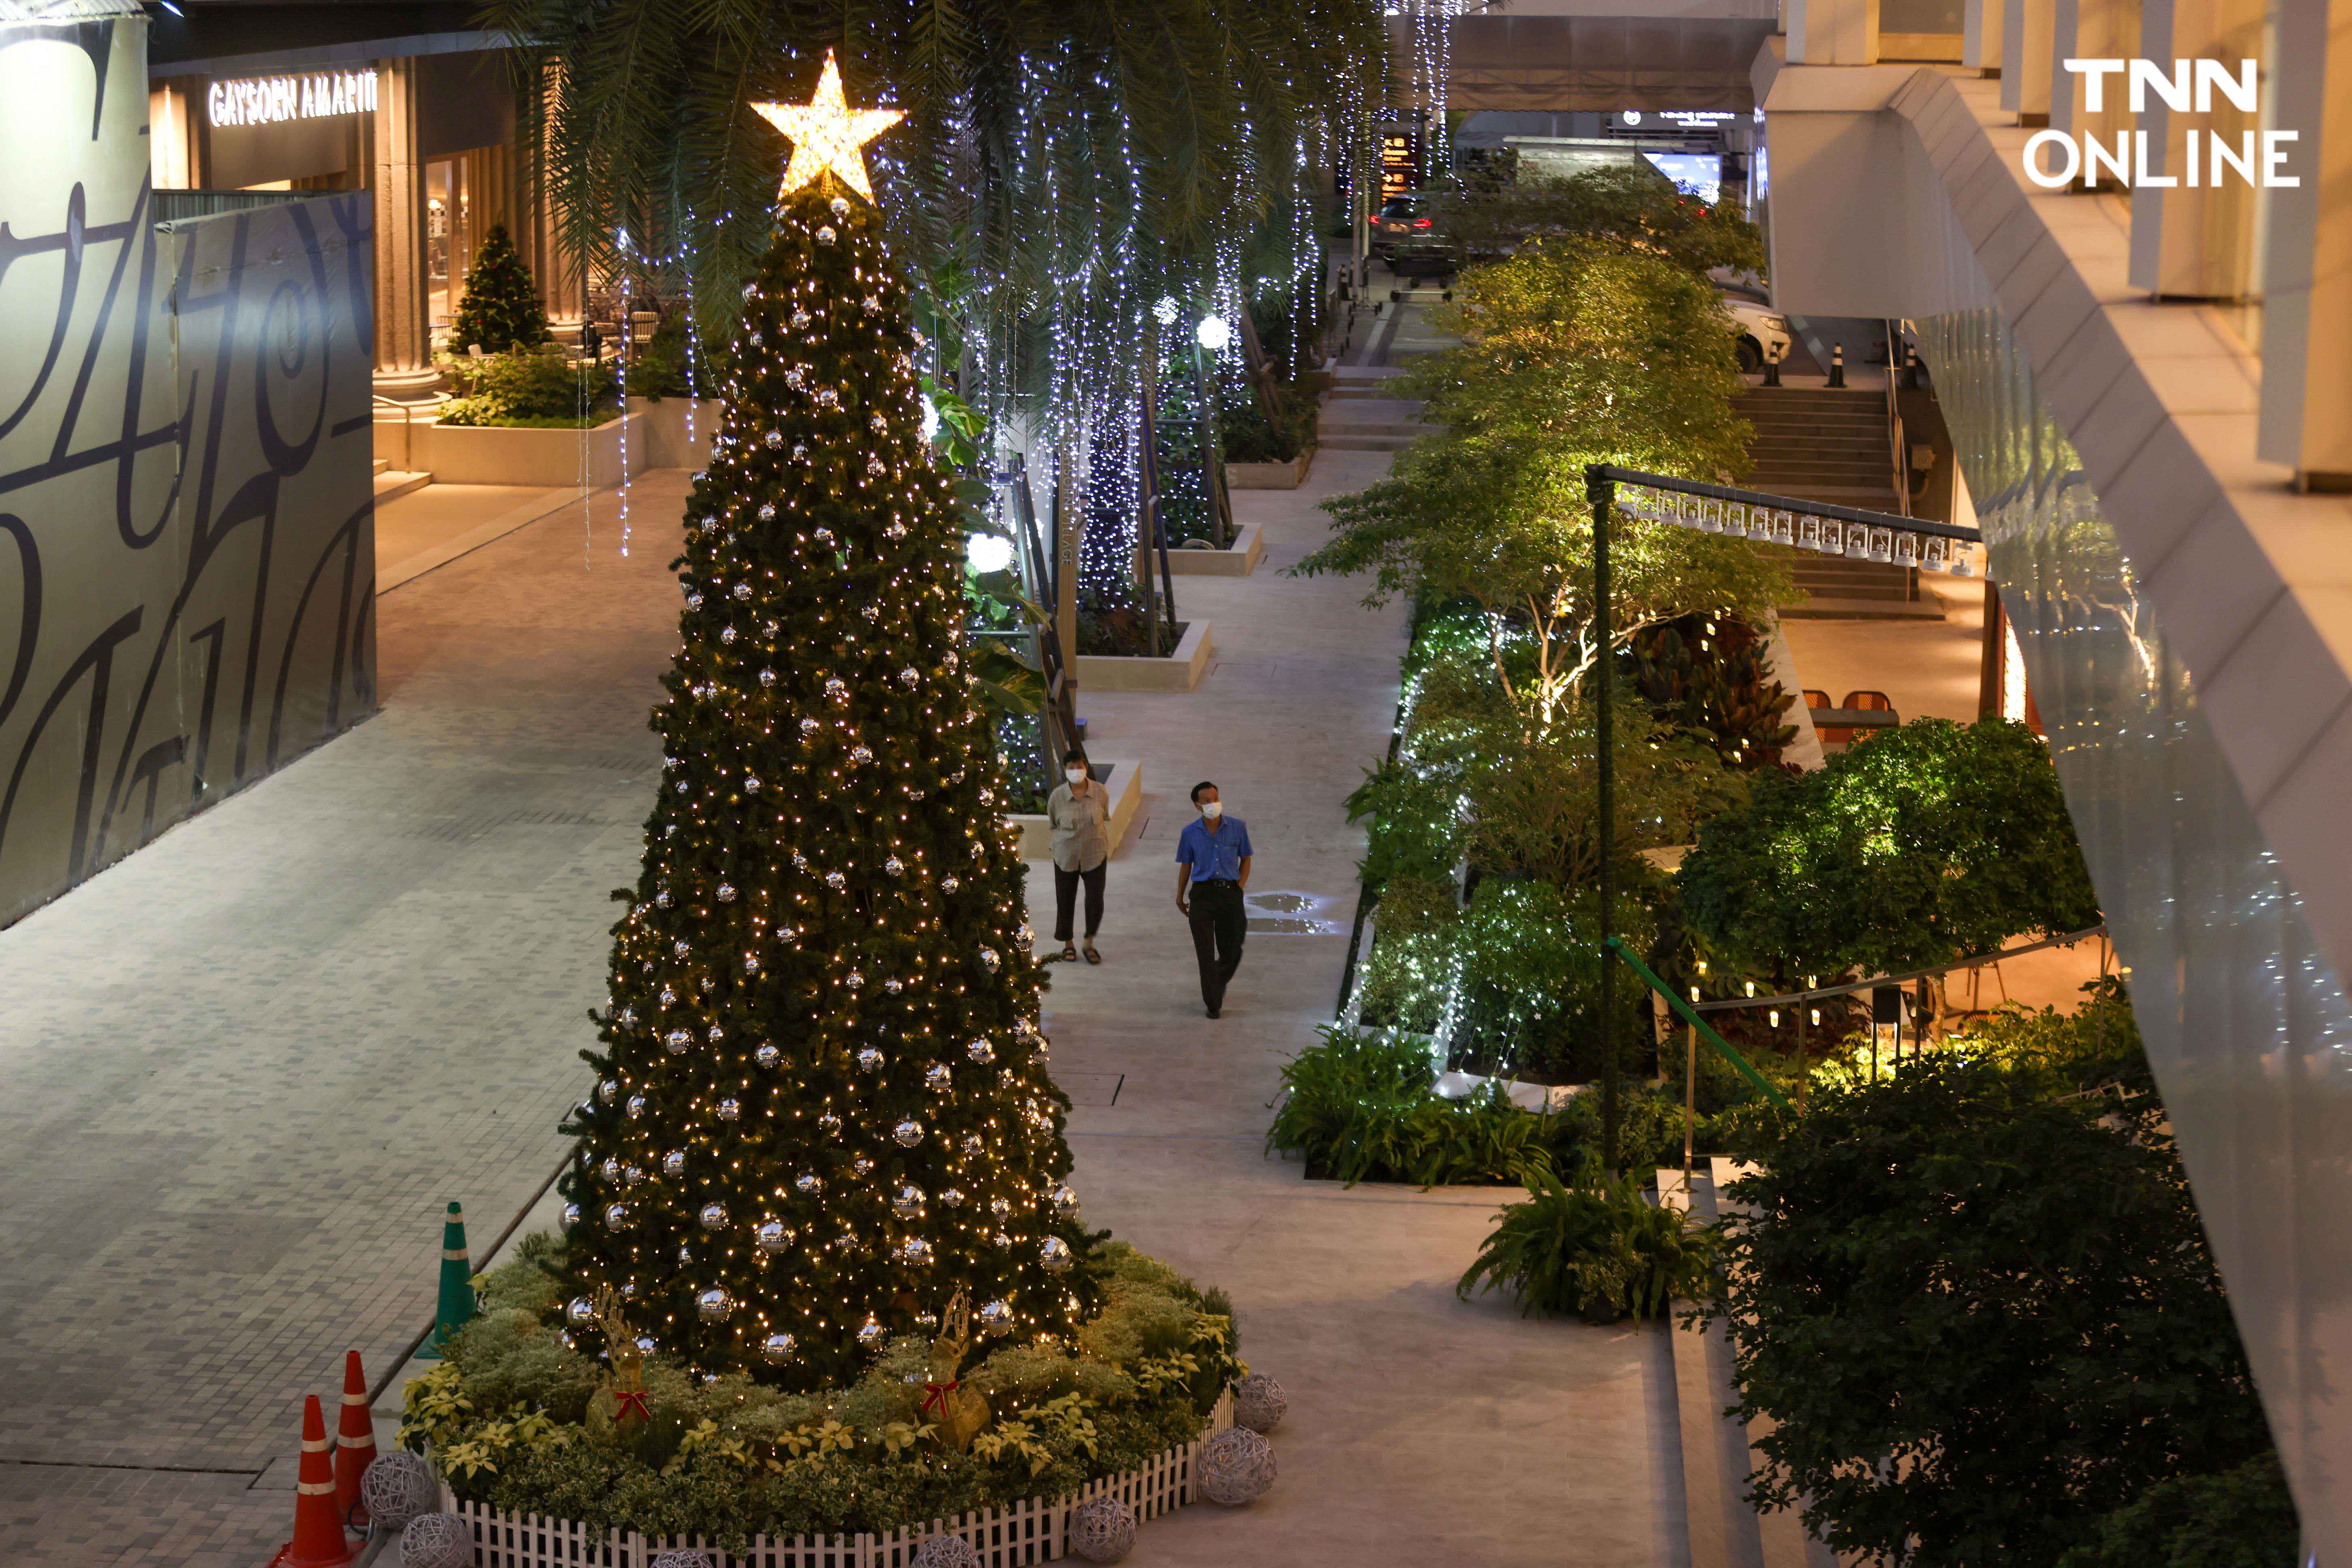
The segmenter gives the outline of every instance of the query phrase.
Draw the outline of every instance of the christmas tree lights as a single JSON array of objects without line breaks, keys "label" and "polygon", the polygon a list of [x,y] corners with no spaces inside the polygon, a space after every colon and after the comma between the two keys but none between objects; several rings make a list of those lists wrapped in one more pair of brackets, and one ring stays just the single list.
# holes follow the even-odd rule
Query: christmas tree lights
[{"label": "christmas tree lights", "polygon": [[983,1334],[1045,1341],[1070,1334],[1089,1306],[1062,1127],[1066,1102],[1051,1083],[1037,1019],[1040,972],[1024,942],[1021,864],[1003,830],[998,763],[961,653],[964,523],[926,444],[906,294],[871,207],[837,191],[849,171],[837,162],[784,195],[774,238],[745,298],[724,391],[726,421],[687,507],[681,647],[653,719],[667,752],[639,880],[614,931],[609,1012],[599,1014],[598,1086],[575,1116],[581,1152],[564,1175],[572,1332],[599,1349],[598,1292],[609,1287],[639,1347],[709,1374],[738,1370],[796,1388],[845,1381],[892,1334],[929,1331],[961,1288]]}]

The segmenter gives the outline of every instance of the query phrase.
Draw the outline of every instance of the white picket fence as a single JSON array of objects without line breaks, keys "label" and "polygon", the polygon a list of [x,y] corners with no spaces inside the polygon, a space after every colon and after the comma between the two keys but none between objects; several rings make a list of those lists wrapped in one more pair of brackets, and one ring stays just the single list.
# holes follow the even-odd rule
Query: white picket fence
[{"label": "white picket fence", "polygon": [[453,1498],[445,1483],[443,1507],[466,1521],[474,1535],[476,1568],[647,1568],[662,1553],[688,1547],[704,1552],[712,1568],[908,1568],[920,1543],[940,1533],[959,1536],[976,1550],[982,1568],[1023,1568],[1064,1558],[1070,1514],[1078,1505],[1107,1494],[1124,1500],[1142,1522],[1195,1500],[1197,1463],[1202,1436],[1232,1424],[1233,1396],[1229,1389],[1221,1395],[1199,1437],[1157,1455],[1139,1468],[1103,1478],[1059,1499],[1034,1498],[884,1533],[774,1541],[756,1536],[743,1552],[727,1552],[700,1537],[649,1537],[634,1531],[592,1529],[574,1521],[504,1512]]}]

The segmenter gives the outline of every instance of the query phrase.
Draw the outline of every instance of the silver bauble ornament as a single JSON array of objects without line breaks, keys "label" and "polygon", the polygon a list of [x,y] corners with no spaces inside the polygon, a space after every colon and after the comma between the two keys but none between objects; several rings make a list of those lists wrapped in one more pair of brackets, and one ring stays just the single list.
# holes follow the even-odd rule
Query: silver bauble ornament
[{"label": "silver bauble ornament", "polygon": [[1041,1244],[1040,1264],[1048,1273],[1058,1275],[1068,1270],[1074,1261],[1067,1242],[1058,1236],[1048,1236]]},{"label": "silver bauble ornament", "polygon": [[978,1322],[982,1331],[990,1335],[1001,1334],[1010,1330],[1013,1322],[1013,1312],[1008,1301],[999,1299],[991,1300],[981,1307],[976,1314]]},{"label": "silver bauble ornament", "polygon": [[678,1028],[667,1032],[664,1037],[665,1046],[670,1054],[683,1054],[692,1045],[693,1036],[689,1030]]},{"label": "silver bauble ornament", "polygon": [[794,1336],[784,1331],[767,1335],[761,1342],[762,1356],[770,1364],[780,1365],[793,1360],[796,1346]]},{"label": "silver bauble ornament", "polygon": [[723,1321],[733,1312],[735,1304],[728,1292],[721,1289],[712,1288],[700,1292],[697,1297],[698,1314],[706,1321]]},{"label": "silver bauble ornament", "polygon": [[772,689],[776,684],[778,678],[777,672],[772,668],[762,668],[758,677],[759,684],[764,689]]},{"label": "silver bauble ornament", "polygon": [[965,1049],[968,1059],[976,1064],[986,1065],[994,1059],[994,1048],[987,1039],[976,1037],[968,1043]]},{"label": "silver bauble ornament", "polygon": [[567,1231],[578,1226],[582,1215],[582,1208],[578,1203],[567,1203],[563,1208],[562,1217],[562,1227]]},{"label": "silver bauble ornament", "polygon": [[732,1122],[740,1119],[741,1108],[740,1100],[732,1098],[721,1099],[715,1110],[719,1120],[725,1122]]},{"label": "silver bauble ornament", "polygon": [[722,903],[734,901],[737,896],[737,889],[730,883],[722,881],[715,889],[715,897]]},{"label": "silver bauble ornament", "polygon": [[640,1334],[634,1342],[640,1352],[648,1354],[655,1353],[658,1349],[658,1342],[651,1334]]},{"label": "silver bauble ornament", "polygon": [[1053,1210],[1056,1215],[1066,1217],[1076,1215],[1079,1207],[1079,1200],[1073,1188],[1065,1184],[1056,1185],[1051,1193],[1049,1201]]},{"label": "silver bauble ornament", "polygon": [[822,1193],[824,1184],[822,1177],[813,1173],[805,1173],[795,1178],[794,1184],[796,1190],[804,1194],[813,1195]]},{"label": "silver bauble ornament", "polygon": [[921,1142],[925,1131],[920,1123],[911,1118],[899,1121],[893,1129],[892,1135],[895,1141],[903,1147],[913,1147]]},{"label": "silver bauble ornament", "polygon": [[568,1302],[565,1310],[567,1321],[574,1326],[585,1326],[593,1322],[595,1317],[594,1303],[587,1297],[576,1297]]},{"label": "silver bauble ornament", "polygon": [[[978,952],[978,956],[982,966],[986,971],[992,973],[997,972],[1001,963],[1000,956],[993,948],[982,947]],[[981,846],[975,842],[973,847],[976,853],[980,850]]]},{"label": "silver bauble ornament", "polygon": [[941,878],[940,886],[944,893],[952,894],[956,892],[961,884],[959,879],[951,874]]},{"label": "silver bauble ornament", "polygon": [[625,1107],[626,1114],[632,1119],[642,1119],[648,1106],[647,1098],[640,1094],[629,1098]]},{"label": "silver bauble ornament", "polygon": [[895,877],[903,875],[906,869],[905,863],[894,854],[885,860],[884,868],[887,874]]},{"label": "silver bauble ornament", "polygon": [[862,1179],[874,1169],[874,1162],[866,1156],[861,1154],[853,1161],[851,1168],[853,1175]]},{"label": "silver bauble ornament", "polygon": [[829,1110],[821,1114],[817,1120],[819,1130],[830,1137],[837,1137],[843,1130],[844,1124],[842,1119],[835,1113]]},{"label": "silver bauble ornament", "polygon": [[615,1079],[605,1079],[599,1083],[596,1092],[596,1100],[608,1106],[616,1103],[621,1087]]},{"label": "silver bauble ornament", "polygon": [[[707,1037],[709,1043],[714,1046],[720,1044],[726,1039],[726,1033],[721,1026],[715,1024],[708,1029]],[[709,990],[709,986],[706,984],[703,989]]]},{"label": "silver bauble ornament", "polygon": [[919,1186],[910,1184],[901,1186],[892,1199],[893,1209],[900,1217],[910,1218],[921,1215],[926,1206],[926,1196]]},{"label": "silver bauble ornament", "polygon": [[754,1061],[760,1067],[766,1069],[773,1069],[781,1060],[781,1049],[772,1043],[762,1043],[754,1052]]},{"label": "silver bauble ornament", "polygon": [[941,1190],[939,1195],[941,1205],[950,1208],[960,1207],[964,1204],[966,1195],[961,1189],[951,1186]]},{"label": "silver bauble ornament", "polygon": [[860,1070],[870,1073],[877,1071],[884,1064],[884,1054],[879,1048],[870,1046],[858,1050],[856,1060]]},{"label": "silver bauble ornament", "polygon": [[629,1223],[630,1215],[628,1205],[623,1203],[614,1203],[606,1206],[604,1212],[604,1221],[610,1230],[618,1231],[625,1228]]},{"label": "silver bauble ornament", "polygon": [[698,1218],[703,1228],[711,1231],[721,1230],[727,1226],[729,1218],[728,1211],[723,1204],[714,1202],[704,1205],[699,1212]]},{"label": "silver bauble ornament", "polygon": [[1001,1222],[1009,1218],[1013,1211],[1013,1205],[1008,1197],[999,1195],[991,1199],[990,1209],[992,1215]]},{"label": "silver bauble ornament", "polygon": [[646,1173],[641,1168],[633,1164],[625,1164],[622,1173],[625,1184],[629,1187],[634,1187],[643,1183],[646,1178]]},{"label": "silver bauble ornament", "polygon": [[762,1223],[757,1229],[757,1240],[761,1250],[770,1254],[780,1254],[787,1250],[794,1238],[794,1230],[779,1220],[771,1219]]},{"label": "silver bauble ornament", "polygon": [[929,1243],[922,1237],[908,1237],[900,1245],[898,1250],[898,1258],[904,1263],[915,1266],[928,1265],[932,1260],[932,1250]]},{"label": "silver bauble ornament", "polygon": [[[671,986],[665,984],[657,996],[659,1005],[666,1009],[675,1005],[677,999],[677,994]],[[665,893],[660,900],[665,908],[668,906],[668,896]]]},{"label": "silver bauble ornament", "polygon": [[952,1069],[944,1063],[936,1063],[927,1069],[924,1081],[927,1089],[936,1093],[946,1093],[952,1086]]},{"label": "silver bauble ornament", "polygon": [[599,1173],[605,1185],[617,1185],[621,1177],[621,1163],[616,1156],[608,1156],[598,1167]]},{"label": "silver bauble ornament", "polygon": [[680,1149],[668,1152],[663,1157],[662,1165],[665,1175],[672,1177],[682,1176],[686,1172],[688,1158],[686,1151]]},{"label": "silver bauble ornament", "polygon": [[869,1313],[856,1331],[855,1337],[857,1343],[861,1348],[870,1351],[879,1348],[886,1337],[886,1331],[873,1314]]}]

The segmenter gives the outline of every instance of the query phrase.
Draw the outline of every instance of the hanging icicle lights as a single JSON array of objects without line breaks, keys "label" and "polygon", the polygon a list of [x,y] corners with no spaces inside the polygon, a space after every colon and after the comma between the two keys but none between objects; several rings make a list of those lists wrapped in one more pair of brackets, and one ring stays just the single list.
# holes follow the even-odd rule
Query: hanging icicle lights
[{"label": "hanging icicle lights", "polygon": [[[1034,452],[1066,445],[1091,479],[1117,484],[1131,462],[1145,313],[1163,293],[1232,320],[1244,304],[1244,255],[1286,257],[1296,278],[1313,272],[1328,213],[1312,195],[1334,172],[1360,192],[1372,166],[1368,114],[1385,100],[1389,39],[1375,0],[1210,0],[1173,18],[1154,0],[1109,0],[1082,8],[971,7],[954,38],[917,27],[913,13],[876,18],[841,61],[852,97],[904,112],[906,121],[868,159],[894,251],[961,340],[935,344],[934,378],[957,388],[998,435]],[[700,29],[694,7],[633,9],[508,0],[498,17],[508,36],[536,40],[518,52],[523,79],[545,83],[547,113],[535,124],[571,247],[593,265],[608,264],[625,226],[647,252],[690,252],[701,337],[717,342],[767,240],[774,134],[751,103],[807,100],[826,46],[813,34],[769,69],[739,69],[737,40]],[[624,56],[634,63],[625,81],[606,63]]]}]

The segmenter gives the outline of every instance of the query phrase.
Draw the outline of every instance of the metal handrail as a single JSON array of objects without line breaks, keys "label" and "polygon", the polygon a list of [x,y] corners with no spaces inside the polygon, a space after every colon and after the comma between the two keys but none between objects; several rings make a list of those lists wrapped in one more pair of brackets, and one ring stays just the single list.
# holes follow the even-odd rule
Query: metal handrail
[{"label": "metal handrail", "polygon": [[1753,1067],[1749,1062],[1700,1018],[1693,1008],[1631,952],[1621,939],[1612,936],[1605,942],[1605,951],[1623,960],[1692,1029],[1776,1105],[1786,1111],[1795,1110],[1791,1103]]}]

